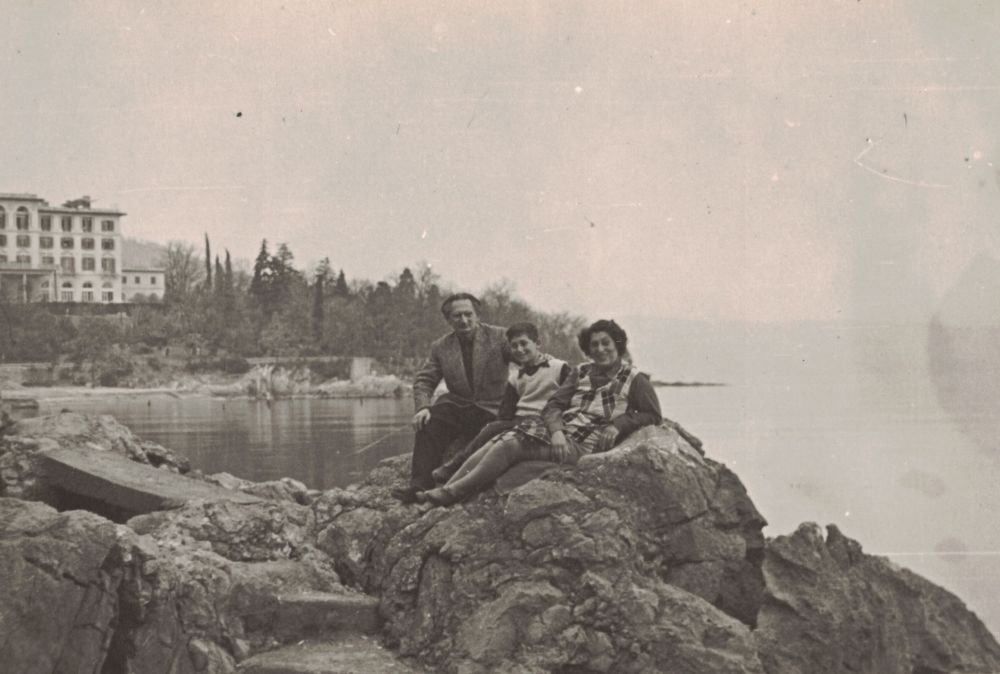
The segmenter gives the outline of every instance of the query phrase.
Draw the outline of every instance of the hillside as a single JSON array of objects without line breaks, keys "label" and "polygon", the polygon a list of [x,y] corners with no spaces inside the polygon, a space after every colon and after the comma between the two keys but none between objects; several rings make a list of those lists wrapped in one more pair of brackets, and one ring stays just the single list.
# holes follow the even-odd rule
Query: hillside
[{"label": "hillside", "polygon": [[130,238],[124,238],[123,245],[122,263],[124,268],[140,267],[138,268],[162,267],[164,263],[164,257],[167,249],[165,245],[154,242]]}]

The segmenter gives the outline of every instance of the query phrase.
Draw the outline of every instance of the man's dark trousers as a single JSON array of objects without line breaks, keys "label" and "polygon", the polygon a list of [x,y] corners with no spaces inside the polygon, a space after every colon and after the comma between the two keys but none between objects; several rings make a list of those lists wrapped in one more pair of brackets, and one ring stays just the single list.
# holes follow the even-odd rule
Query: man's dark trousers
[{"label": "man's dark trousers", "polygon": [[417,431],[415,441],[411,466],[411,486],[420,490],[432,489],[435,485],[431,472],[441,464],[444,453],[449,445],[457,438],[463,438],[466,442],[476,435],[486,424],[495,419],[494,414],[473,405],[461,406],[449,403],[440,403],[430,407],[431,417],[422,429]]}]

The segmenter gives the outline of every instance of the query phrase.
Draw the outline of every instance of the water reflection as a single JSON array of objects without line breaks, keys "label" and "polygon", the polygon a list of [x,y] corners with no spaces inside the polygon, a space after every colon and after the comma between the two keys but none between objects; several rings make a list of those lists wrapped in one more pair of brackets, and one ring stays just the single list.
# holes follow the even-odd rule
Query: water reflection
[{"label": "water reflection", "polygon": [[346,485],[359,479],[383,458],[410,451],[413,434],[407,430],[413,407],[410,400],[280,400],[272,402],[198,397],[176,398],[169,396],[122,396],[99,399],[84,399],[43,403],[43,413],[65,408],[80,412],[112,414],[141,437],[159,443],[188,457],[194,466],[208,473],[225,471],[246,479],[261,481],[290,476],[318,489]]}]

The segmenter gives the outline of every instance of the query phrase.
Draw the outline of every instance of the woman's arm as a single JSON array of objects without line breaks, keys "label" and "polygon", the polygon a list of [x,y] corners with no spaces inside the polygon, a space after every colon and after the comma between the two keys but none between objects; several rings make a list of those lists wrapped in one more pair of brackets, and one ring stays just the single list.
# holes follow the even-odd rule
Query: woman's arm
[{"label": "woman's arm", "polygon": [[576,368],[571,368],[569,373],[556,391],[549,399],[542,411],[541,415],[550,433],[550,435],[563,430],[562,413],[569,407],[578,384],[578,372]]},{"label": "woman's arm", "polygon": [[644,426],[659,424],[662,420],[658,397],[647,375],[639,372],[635,377],[629,392],[627,412],[611,421],[618,431],[618,437],[621,438]]}]

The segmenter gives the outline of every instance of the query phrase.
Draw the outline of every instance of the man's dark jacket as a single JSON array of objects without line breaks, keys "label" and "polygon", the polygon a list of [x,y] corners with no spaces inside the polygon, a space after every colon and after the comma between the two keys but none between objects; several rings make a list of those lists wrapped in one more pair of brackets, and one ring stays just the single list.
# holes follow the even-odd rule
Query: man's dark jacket
[{"label": "man's dark jacket", "polygon": [[449,333],[432,343],[430,356],[415,377],[413,388],[416,411],[429,407],[435,390],[442,378],[448,389],[434,403],[448,402],[460,406],[476,406],[495,415],[506,385],[508,374],[508,366],[506,356],[507,343],[504,328],[480,323],[474,332],[473,361],[473,372],[474,388],[470,387],[463,362],[459,339],[455,333]]}]

